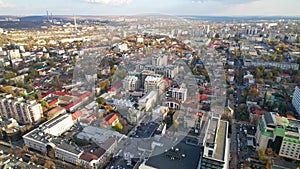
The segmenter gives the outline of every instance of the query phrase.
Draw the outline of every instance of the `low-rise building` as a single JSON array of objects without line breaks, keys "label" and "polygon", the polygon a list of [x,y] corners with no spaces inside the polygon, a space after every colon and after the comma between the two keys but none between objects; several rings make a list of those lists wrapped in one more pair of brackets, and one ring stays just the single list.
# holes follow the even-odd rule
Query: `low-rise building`
[{"label": "low-rise building", "polygon": [[117,114],[113,113],[112,113],[108,114],[108,115],[104,117],[103,122],[103,124],[110,126],[114,126],[119,122],[119,118]]}]

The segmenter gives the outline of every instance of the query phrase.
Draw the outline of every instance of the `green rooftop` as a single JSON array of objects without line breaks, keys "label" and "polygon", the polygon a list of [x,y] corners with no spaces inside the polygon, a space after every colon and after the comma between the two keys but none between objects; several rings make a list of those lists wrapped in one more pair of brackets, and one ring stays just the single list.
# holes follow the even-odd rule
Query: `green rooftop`
[{"label": "green rooftop", "polygon": [[262,133],[263,132],[265,131],[265,128],[262,118],[260,118],[259,122],[259,126]]},{"label": "green rooftop", "polygon": [[289,120],[286,118],[281,118],[281,119],[283,123],[285,129],[289,124]]},{"label": "green rooftop", "polygon": [[277,136],[284,137],[285,135],[285,129],[283,128],[276,127],[275,130],[275,135]]},{"label": "green rooftop", "polygon": [[300,140],[298,139],[288,137],[284,137],[283,140],[289,142],[293,143],[300,144]]},{"label": "green rooftop", "polygon": [[273,137],[273,133],[271,132],[262,132],[262,135],[268,137]]}]

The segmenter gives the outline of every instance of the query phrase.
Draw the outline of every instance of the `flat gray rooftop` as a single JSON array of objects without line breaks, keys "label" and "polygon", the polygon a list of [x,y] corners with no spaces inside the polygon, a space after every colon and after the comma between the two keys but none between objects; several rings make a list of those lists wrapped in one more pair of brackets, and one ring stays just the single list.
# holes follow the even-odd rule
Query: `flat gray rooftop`
[{"label": "flat gray rooftop", "polygon": [[216,150],[214,154],[214,158],[224,161],[226,144],[227,127],[227,123],[223,121],[219,121],[219,128],[217,134],[216,141],[217,145],[216,146]]},{"label": "flat gray rooftop", "polygon": [[[187,137],[186,137],[174,147],[174,149],[179,148],[179,152],[181,156],[181,154],[185,154],[185,157],[179,158],[181,159],[177,159],[171,160],[170,155],[178,156],[179,155],[173,152],[170,153],[166,152],[150,157],[146,163],[146,165],[158,168],[165,169],[193,169],[197,168],[200,156],[201,148],[200,146],[196,146],[188,144],[186,144],[186,141]],[[160,151],[162,150],[158,150],[162,147],[157,147],[153,150],[155,155],[155,151]]]}]

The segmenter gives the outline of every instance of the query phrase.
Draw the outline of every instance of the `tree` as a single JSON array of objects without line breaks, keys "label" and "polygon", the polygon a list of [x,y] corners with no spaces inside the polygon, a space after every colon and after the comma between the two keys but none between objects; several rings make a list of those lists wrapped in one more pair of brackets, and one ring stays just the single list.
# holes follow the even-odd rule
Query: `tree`
[{"label": "tree", "polygon": [[113,129],[117,131],[118,132],[122,132],[123,131],[123,127],[121,123],[119,121],[114,127],[113,125]]},{"label": "tree", "polygon": [[46,61],[47,59],[47,57],[46,56],[42,56],[41,59],[42,61]]},{"label": "tree", "polygon": [[48,153],[48,156],[54,159],[55,157],[55,152],[54,148],[51,148]]},{"label": "tree", "polygon": [[41,106],[47,109],[49,108],[49,106],[48,102],[47,102],[43,100],[42,102],[41,100]]},{"label": "tree", "polygon": [[237,59],[238,57],[238,47],[234,47],[234,58]]},{"label": "tree", "polygon": [[259,160],[262,161],[266,161],[266,159],[265,152],[263,150],[259,149],[258,153],[259,157]]},{"label": "tree", "polygon": [[46,160],[44,164],[44,167],[50,169],[55,169],[56,167],[55,163],[53,161],[47,160]]},{"label": "tree", "polygon": [[260,94],[259,90],[255,88],[253,88],[249,90],[248,94],[254,97],[258,97]]},{"label": "tree", "polygon": [[28,151],[28,147],[29,148],[27,145],[23,145],[25,146],[22,146],[22,150],[27,151]]},{"label": "tree", "polygon": [[241,112],[246,112],[247,110],[247,105],[245,104],[240,104],[237,109],[239,111],[237,112],[243,113]]},{"label": "tree", "polygon": [[34,93],[36,94],[34,95],[36,100],[39,100],[37,101],[41,100],[42,95],[41,94],[40,92],[36,92],[38,93]]},{"label": "tree", "polygon": [[277,52],[275,52],[271,57],[272,61],[276,61],[277,57]]},{"label": "tree", "polygon": [[37,163],[38,162],[38,158],[35,153],[31,158],[31,160],[33,163]]},{"label": "tree", "polygon": [[96,99],[96,102],[100,105],[106,105],[106,99],[102,97],[100,97]]},{"label": "tree", "polygon": [[232,116],[228,113],[224,113],[223,115],[222,113],[221,120],[223,120],[228,121],[231,125],[232,121]]},{"label": "tree", "polygon": [[4,74],[4,76],[3,76],[5,80],[12,79],[10,78],[16,77],[16,74],[14,73],[6,73],[8,74]]}]

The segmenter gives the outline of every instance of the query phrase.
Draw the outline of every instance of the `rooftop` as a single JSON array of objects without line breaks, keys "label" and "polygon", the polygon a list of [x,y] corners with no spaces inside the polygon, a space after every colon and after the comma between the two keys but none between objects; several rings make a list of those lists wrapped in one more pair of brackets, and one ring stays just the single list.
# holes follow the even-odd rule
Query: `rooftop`
[{"label": "rooftop", "polygon": [[215,143],[216,131],[218,123],[218,119],[216,118],[212,118],[210,121],[207,132],[207,137],[206,142],[211,143]]},{"label": "rooftop", "polygon": [[272,118],[272,114],[270,112],[266,112],[264,115],[264,118],[267,125],[272,124],[270,125],[275,125],[274,119]]},{"label": "rooftop", "polygon": [[227,124],[228,126],[227,122],[223,121],[219,121],[219,126],[217,134],[216,141],[217,145],[216,146],[216,150],[214,154],[214,158],[224,161],[226,160],[225,157],[225,150],[227,135]]},{"label": "rooftop", "polygon": [[109,137],[114,136],[120,137],[123,135],[115,131],[107,129],[90,126],[88,126],[84,128],[83,131],[78,134],[77,133],[77,138],[81,139],[85,139],[89,140],[90,139],[94,141],[98,144],[103,144]]},{"label": "rooftop", "polygon": [[[161,153],[158,155],[150,157],[146,163],[147,166],[150,166],[158,168],[169,169],[186,169],[197,168],[198,163],[200,156],[201,149],[200,147],[189,144],[186,143],[186,141],[187,137],[186,137],[173,148],[173,150],[168,150],[167,152]],[[158,154],[154,152],[156,151],[160,151],[161,147],[156,147],[153,154]],[[184,157],[181,155],[184,154]],[[173,160],[172,156],[173,157],[175,158]],[[177,149],[178,151],[175,150]]]},{"label": "rooftop", "polygon": [[51,140],[51,143],[53,143],[57,146],[55,147],[63,150],[65,150],[74,154],[78,155],[83,152],[83,149],[79,147],[75,144],[69,141],[67,141],[63,138],[55,138]]}]

